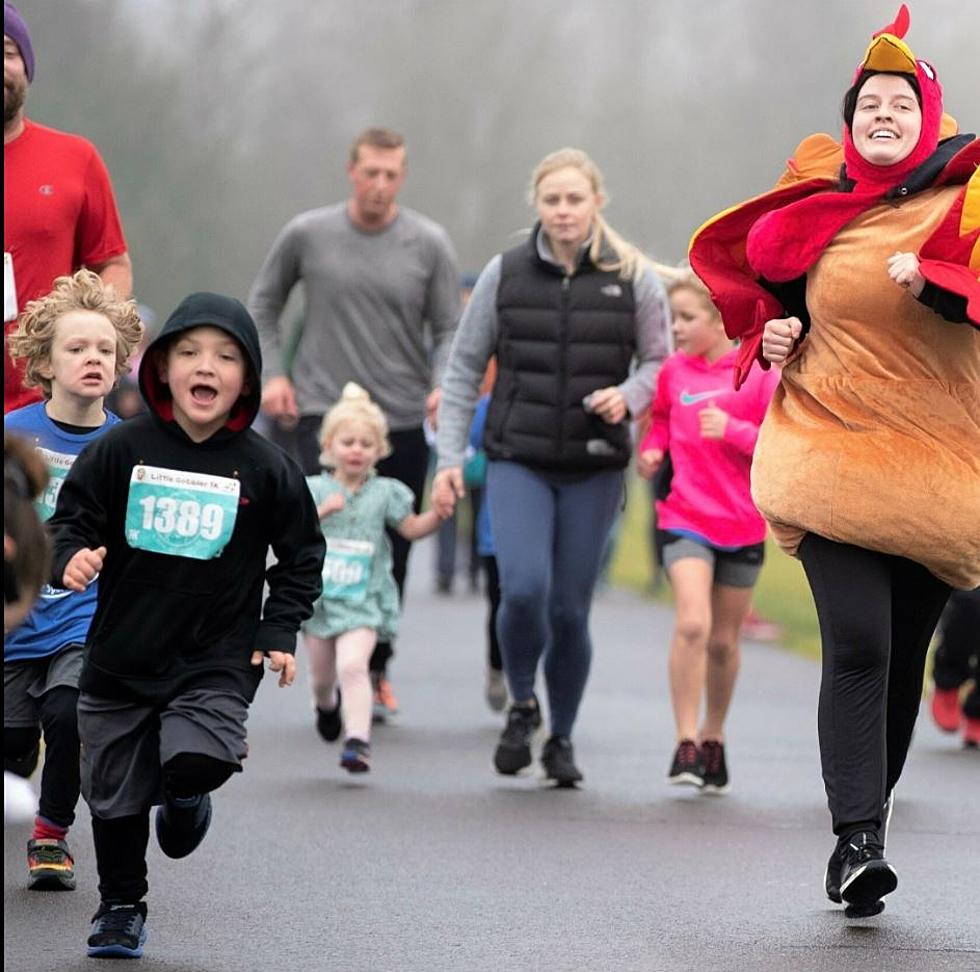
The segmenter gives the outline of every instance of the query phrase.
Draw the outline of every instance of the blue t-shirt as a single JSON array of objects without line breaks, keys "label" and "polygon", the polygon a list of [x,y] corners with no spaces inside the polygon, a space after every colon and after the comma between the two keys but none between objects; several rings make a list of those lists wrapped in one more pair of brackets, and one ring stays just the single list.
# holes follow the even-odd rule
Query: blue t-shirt
[{"label": "blue t-shirt", "polygon": [[[80,593],[44,585],[36,605],[20,626],[4,637],[4,661],[8,662],[42,658],[56,654],[70,645],[84,644],[97,602],[97,580]],[[4,419],[5,431],[17,434],[34,445],[46,462],[50,476],[49,485],[36,503],[39,517],[46,521],[53,513],[61,486],[76,457],[88,443],[97,439],[120,420],[110,412],[106,412],[107,420],[102,426],[84,434],[73,434],[63,430],[48,417],[44,402],[35,403],[7,414]]]}]

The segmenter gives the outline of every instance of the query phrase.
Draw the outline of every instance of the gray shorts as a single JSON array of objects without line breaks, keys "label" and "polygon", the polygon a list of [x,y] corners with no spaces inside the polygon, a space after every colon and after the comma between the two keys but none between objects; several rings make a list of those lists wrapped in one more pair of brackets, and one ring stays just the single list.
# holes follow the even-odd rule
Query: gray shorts
[{"label": "gray shorts", "polygon": [[685,536],[674,534],[669,531],[660,531],[659,538],[663,565],[668,574],[672,565],[683,559],[694,558],[708,562],[713,568],[714,584],[739,588],[752,588],[757,581],[764,559],[764,544],[760,543],[731,550],[721,549]]},{"label": "gray shorts", "polygon": [[162,802],[163,777],[162,766],[178,753],[202,754],[236,766],[239,771],[247,752],[245,725],[248,713],[248,701],[237,691],[209,688],[190,688],[163,705],[148,705],[98,697],[82,692],[79,702],[79,730],[81,741],[81,790],[92,814],[105,820],[144,813],[151,807]]},{"label": "gray shorts", "polygon": [[59,653],[39,659],[29,659],[4,663],[4,726],[11,728],[32,728],[40,725],[40,700],[45,693],[57,687],[78,688],[83,656],[83,645],[73,643]]}]

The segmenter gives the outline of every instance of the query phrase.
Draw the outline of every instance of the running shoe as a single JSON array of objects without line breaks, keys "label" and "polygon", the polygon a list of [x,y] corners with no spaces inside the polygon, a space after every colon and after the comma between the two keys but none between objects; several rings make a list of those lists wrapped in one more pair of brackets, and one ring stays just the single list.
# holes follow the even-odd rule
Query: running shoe
[{"label": "running shoe", "polygon": [[870,830],[852,835],[840,851],[843,859],[840,874],[840,896],[848,907],[845,913],[850,917],[865,917],[879,913],[885,907],[881,899],[897,888],[898,878],[894,869],[884,858],[883,848],[879,835]]},{"label": "running shoe", "polygon": [[938,727],[944,731],[950,733],[956,732],[960,727],[962,718],[959,689],[940,689],[937,686],[934,690],[931,702],[931,712],[934,720]]},{"label": "running shoe", "polygon": [[569,737],[553,735],[547,741],[542,749],[541,762],[546,778],[555,782],[558,788],[571,788],[583,780],[582,774],[577,767],[574,761],[574,750]]},{"label": "running shoe", "polygon": [[393,692],[390,682],[379,673],[372,673],[372,681],[374,688],[374,695],[372,715],[372,720],[377,723],[383,723],[398,714],[398,704]]},{"label": "running shoe", "polygon": [[53,891],[74,890],[76,886],[74,863],[66,841],[57,839],[41,838],[29,840],[27,844],[28,889]]},{"label": "running shoe", "polygon": [[730,780],[726,763],[724,744],[716,740],[708,740],[701,743],[700,752],[702,767],[703,792],[721,795],[727,793],[730,789]]},{"label": "running shoe", "polygon": [[534,734],[541,725],[541,713],[535,696],[532,703],[512,704],[508,712],[507,723],[502,733],[493,757],[494,766],[501,775],[515,775],[532,763],[531,742]]},{"label": "running shoe", "polygon": [[741,636],[749,640],[767,642],[778,642],[782,637],[782,629],[778,624],[760,617],[751,607],[742,622],[740,629]]},{"label": "running shoe", "polygon": [[700,788],[703,784],[703,772],[700,753],[697,745],[693,740],[685,739],[680,742],[676,748],[668,775],[668,783],[675,785],[692,785]]},{"label": "running shoe", "polygon": [[[828,898],[833,902],[838,904],[842,903],[840,888],[841,882],[841,872],[844,861],[843,846],[838,843],[831,855],[826,868],[824,878],[824,888]],[[882,808],[881,850],[884,855],[887,842],[891,819],[895,803],[893,790],[888,796]]]},{"label": "running shoe", "polygon": [[963,747],[972,749],[980,747],[980,718],[970,717],[964,717],[963,728]]},{"label": "running shoe", "polygon": [[342,730],[341,705],[340,695],[338,690],[336,707],[330,709],[316,708],[316,727],[321,738],[328,742],[335,742],[339,737]]},{"label": "running shoe", "polygon": [[89,957],[123,958],[137,959],[141,957],[148,935],[145,923],[147,911],[144,901],[135,904],[111,903],[103,902],[92,920],[92,929],[87,941],[87,953]]},{"label": "running shoe", "polygon": [[486,672],[485,693],[486,703],[493,712],[501,712],[506,708],[508,697],[508,691],[503,671],[488,667]]},{"label": "running shoe", "polygon": [[368,742],[353,737],[346,739],[340,759],[340,765],[352,774],[369,772],[370,768],[370,746]]},{"label": "running shoe", "polygon": [[209,792],[194,797],[186,798],[167,797],[157,811],[155,819],[155,829],[158,843],[164,854],[171,858],[178,859],[188,856],[200,845],[210,827],[212,816],[212,802]]}]

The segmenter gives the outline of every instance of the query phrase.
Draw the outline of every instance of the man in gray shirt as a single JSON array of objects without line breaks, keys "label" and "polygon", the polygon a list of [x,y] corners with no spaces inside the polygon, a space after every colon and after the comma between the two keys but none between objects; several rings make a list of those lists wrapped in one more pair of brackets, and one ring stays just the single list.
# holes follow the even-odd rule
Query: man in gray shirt
[{"label": "man in gray shirt", "polygon": [[[319,471],[318,434],[323,415],[338,399],[345,383],[352,380],[364,387],[385,412],[391,429],[392,455],[379,464],[378,473],[404,481],[420,500],[429,459],[422,421],[439,406],[439,383],[460,314],[460,274],[450,239],[442,227],[418,213],[398,205],[397,197],[405,178],[406,147],[402,135],[373,127],[355,138],[346,167],[353,191],[348,201],[302,213],[288,222],[276,239],[252,287],[248,304],[259,330],[264,361],[262,410],[284,428],[295,425],[296,454],[307,475]],[[305,292],[304,321],[290,375],[284,370],[281,313],[291,291],[301,281]],[[380,642],[371,663],[379,702],[393,702],[383,672],[392,647]],[[392,534],[395,580],[402,591],[410,543]]]}]

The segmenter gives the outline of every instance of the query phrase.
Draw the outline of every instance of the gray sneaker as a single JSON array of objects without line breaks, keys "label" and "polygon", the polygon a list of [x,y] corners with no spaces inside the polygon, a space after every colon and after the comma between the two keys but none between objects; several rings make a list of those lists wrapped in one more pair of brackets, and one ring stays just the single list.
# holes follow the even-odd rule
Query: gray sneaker
[{"label": "gray sneaker", "polygon": [[485,695],[487,704],[492,712],[501,712],[505,709],[508,699],[508,691],[504,674],[501,670],[488,667],[486,672]]}]

